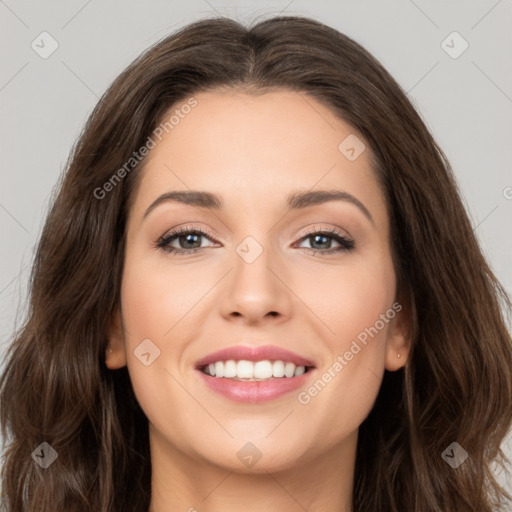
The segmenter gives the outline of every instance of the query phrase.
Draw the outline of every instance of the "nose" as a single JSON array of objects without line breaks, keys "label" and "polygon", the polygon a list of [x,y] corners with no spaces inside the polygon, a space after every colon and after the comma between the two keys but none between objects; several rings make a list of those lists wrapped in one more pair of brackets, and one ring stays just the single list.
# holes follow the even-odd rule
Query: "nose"
[{"label": "nose", "polygon": [[225,290],[221,304],[221,314],[232,322],[236,318],[240,322],[250,325],[254,325],[270,321],[279,323],[286,320],[290,316],[293,292],[285,284],[291,279],[285,265],[281,265],[278,257],[273,257],[270,250],[264,247],[260,255],[253,261],[249,258],[245,258],[243,253],[236,254],[233,259],[233,268],[226,278]]}]

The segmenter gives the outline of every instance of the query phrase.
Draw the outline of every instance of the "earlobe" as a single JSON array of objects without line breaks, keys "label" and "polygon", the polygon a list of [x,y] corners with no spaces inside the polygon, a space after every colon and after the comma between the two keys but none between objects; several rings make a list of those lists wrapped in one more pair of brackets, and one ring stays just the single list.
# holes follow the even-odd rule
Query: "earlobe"
[{"label": "earlobe", "polygon": [[403,367],[407,362],[409,351],[408,349],[400,352],[393,351],[388,348],[386,355],[386,361],[385,368],[389,371],[395,371]]},{"label": "earlobe", "polygon": [[119,310],[112,317],[108,335],[108,344],[105,355],[105,363],[108,369],[119,369],[127,364],[121,316]]},{"label": "earlobe", "polygon": [[411,316],[406,308],[402,308],[395,316],[390,323],[386,345],[386,353],[385,368],[389,371],[395,371],[405,366],[407,362],[412,341]]}]

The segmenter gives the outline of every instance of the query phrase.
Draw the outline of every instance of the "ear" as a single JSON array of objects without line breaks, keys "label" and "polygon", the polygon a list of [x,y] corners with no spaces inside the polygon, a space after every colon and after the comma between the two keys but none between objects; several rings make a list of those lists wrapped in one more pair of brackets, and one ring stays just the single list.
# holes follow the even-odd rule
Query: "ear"
[{"label": "ear", "polygon": [[108,336],[108,345],[106,350],[105,359],[106,366],[111,370],[120,368],[127,365],[127,363],[121,315],[118,309],[111,319]]},{"label": "ear", "polygon": [[395,371],[405,366],[410,352],[412,340],[412,317],[410,308],[405,306],[406,302],[400,302],[396,301],[392,308],[395,312],[395,316],[390,320],[388,332],[388,337],[386,345],[386,357],[385,368],[390,371]]}]

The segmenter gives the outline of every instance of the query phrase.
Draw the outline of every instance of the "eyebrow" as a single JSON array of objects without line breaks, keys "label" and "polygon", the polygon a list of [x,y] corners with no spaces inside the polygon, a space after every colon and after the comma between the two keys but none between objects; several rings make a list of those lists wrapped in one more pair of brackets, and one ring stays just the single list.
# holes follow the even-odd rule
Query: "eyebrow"
[{"label": "eyebrow", "polygon": [[[317,190],[315,191],[299,191],[291,193],[288,197],[286,202],[289,209],[295,210],[326,203],[332,201],[343,201],[348,202],[358,207],[367,218],[374,224],[374,221],[368,209],[355,197],[347,192],[339,190]],[[144,214],[143,219],[147,217],[150,212],[160,205],[167,202],[175,202],[201,208],[220,210],[223,208],[223,202],[221,196],[209,192],[189,190],[187,191],[173,191],[165,193],[156,198],[147,209]]]}]

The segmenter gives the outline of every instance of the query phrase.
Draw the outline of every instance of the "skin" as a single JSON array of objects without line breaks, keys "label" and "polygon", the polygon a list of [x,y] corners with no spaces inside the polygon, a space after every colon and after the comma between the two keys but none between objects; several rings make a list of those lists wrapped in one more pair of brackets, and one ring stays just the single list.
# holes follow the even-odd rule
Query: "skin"
[{"label": "skin", "polygon": [[[174,510],[207,512],[254,511],[350,511],[358,430],[375,402],[385,369],[393,372],[405,364],[410,346],[409,321],[405,308],[386,324],[308,404],[299,403],[297,395],[313,384],[346,351],[361,332],[373,325],[397,301],[396,278],[391,257],[389,215],[370,162],[369,145],[353,128],[316,100],[296,92],[277,90],[256,96],[240,92],[209,91],[194,95],[198,103],[151,151],[128,218],[126,252],[121,294],[121,307],[112,322],[106,364],[113,370],[127,365],[138,402],[148,417],[153,471],[151,512]],[[245,404],[232,401],[208,389],[194,368],[197,360],[214,351],[242,343],[249,345],[276,344],[315,361],[317,377],[298,390],[263,404]],[[373,222],[356,206],[348,201],[335,201],[287,212],[284,200],[290,192],[323,189],[341,189],[355,196],[370,212]],[[226,206],[220,212],[172,202],[161,203],[143,219],[144,212],[157,197],[165,192],[192,189],[220,194]],[[188,255],[173,255],[154,245],[173,228],[187,225],[214,234],[196,239],[202,251]],[[304,235],[312,228],[334,228],[355,241],[354,250],[321,255],[339,244],[331,237],[329,246]],[[366,150],[354,161],[349,161],[337,147],[351,133],[366,143]],[[133,354],[136,347],[147,337],[160,349],[160,356],[147,367]],[[246,236],[253,236],[264,250],[250,265],[235,250]],[[251,468],[243,464],[236,454],[249,441],[263,454]],[[191,246],[176,238],[170,245],[182,249]]]}]

